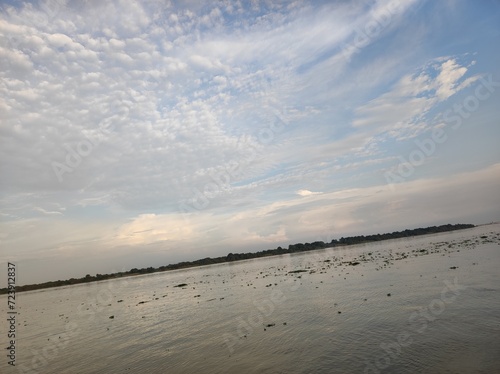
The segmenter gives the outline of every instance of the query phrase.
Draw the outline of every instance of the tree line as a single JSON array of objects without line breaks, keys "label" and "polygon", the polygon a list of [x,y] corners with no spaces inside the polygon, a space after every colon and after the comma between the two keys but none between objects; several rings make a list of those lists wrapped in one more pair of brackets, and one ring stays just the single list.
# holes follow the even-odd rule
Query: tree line
[{"label": "tree line", "polygon": [[[82,278],[71,278],[67,280],[60,280],[28,285],[16,286],[16,292],[26,291],[70,285],[92,282],[123,277],[195,267],[228,262],[285,254],[308,251],[312,250],[380,241],[385,240],[445,232],[476,227],[471,224],[446,224],[446,225],[426,227],[426,228],[409,229],[382,234],[353,236],[334,239],[328,243],[321,241],[317,241],[310,243],[301,243],[291,244],[286,248],[278,247],[274,249],[269,249],[256,252],[240,253],[230,253],[225,256],[211,258],[209,257],[193,261],[186,261],[158,267],[159,268],[150,267],[138,269],[134,268],[128,271],[120,272],[109,274],[97,274],[93,276],[89,274]],[[8,289],[2,287],[0,294],[6,294]]]}]

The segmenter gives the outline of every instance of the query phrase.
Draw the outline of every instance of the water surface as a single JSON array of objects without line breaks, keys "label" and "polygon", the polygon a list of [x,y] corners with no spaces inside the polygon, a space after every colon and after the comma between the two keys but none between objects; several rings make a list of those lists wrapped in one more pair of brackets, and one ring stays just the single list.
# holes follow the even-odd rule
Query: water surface
[{"label": "water surface", "polygon": [[[250,260],[65,287],[20,293],[17,300],[18,312],[17,367],[12,369],[4,356],[0,363],[0,373],[61,373],[332,373],[500,373],[500,225],[490,225],[454,232]],[[0,299],[0,313],[7,315],[7,300],[4,295]],[[2,332],[2,341],[7,342],[6,333]],[[307,270],[299,273],[288,273],[295,270]],[[174,287],[185,282],[186,287]]]}]

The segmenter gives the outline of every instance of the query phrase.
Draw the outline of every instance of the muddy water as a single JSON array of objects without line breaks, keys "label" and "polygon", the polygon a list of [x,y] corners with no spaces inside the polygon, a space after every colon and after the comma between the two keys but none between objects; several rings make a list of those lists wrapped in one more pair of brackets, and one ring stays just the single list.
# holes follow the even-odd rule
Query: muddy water
[{"label": "muddy water", "polygon": [[[0,360],[1,373],[228,373],[500,373],[500,225],[489,225],[455,232],[251,260],[95,283],[18,294],[18,331],[16,368],[7,365],[6,353]],[[0,299],[0,315],[7,316],[7,300],[4,295]],[[5,322],[2,326],[2,342],[6,342]],[[184,282],[188,286],[174,287]]]}]

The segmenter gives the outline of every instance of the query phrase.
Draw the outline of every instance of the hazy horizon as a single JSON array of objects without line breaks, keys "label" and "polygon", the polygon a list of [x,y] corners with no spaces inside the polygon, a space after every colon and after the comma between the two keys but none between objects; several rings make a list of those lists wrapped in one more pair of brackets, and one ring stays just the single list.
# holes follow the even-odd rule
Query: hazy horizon
[{"label": "hazy horizon", "polygon": [[496,2],[366,1],[343,2],[267,1],[236,2],[154,1],[71,2],[43,0],[18,4],[8,0],[0,4],[0,55],[3,62],[0,73],[0,287],[7,286],[6,262],[17,263],[17,285],[72,278],[226,255],[230,252],[252,252],[300,242],[327,241],[344,236],[375,234],[450,223],[484,224],[500,220],[500,152],[499,148],[500,52],[496,47],[500,36],[500,4]]},{"label": "hazy horizon", "polygon": [[[156,269],[162,266],[170,265],[174,265],[181,262],[201,260],[205,258],[193,258],[188,260],[182,258],[176,262],[159,264],[154,266]],[[130,268],[114,269],[105,275],[120,273],[118,272],[127,272],[135,268],[139,269],[143,269],[150,266],[145,266],[137,267],[135,266]],[[332,239],[338,240],[344,237],[332,238],[328,237],[324,242],[327,246],[323,248],[317,248],[313,250],[320,251],[325,248],[336,248],[335,245],[330,247]],[[272,248],[261,248],[250,251],[234,252],[234,254],[249,253],[256,253],[260,251],[277,249],[279,246]],[[446,234],[455,231],[463,230],[462,228],[457,230],[445,231],[433,233],[427,233],[423,235],[426,235]],[[362,235],[367,236],[379,234],[387,234],[395,231],[390,232],[370,233],[359,233],[352,236]],[[68,280],[72,278],[78,279],[83,278],[83,276],[79,277],[69,276],[68,278],[60,279],[50,279],[47,281],[59,281]],[[228,256],[227,255],[232,252],[221,252],[219,255],[207,256],[212,258]],[[491,222],[489,223],[477,224],[476,227],[483,226],[488,226],[498,224],[498,222]],[[349,246],[359,245],[360,243],[355,244],[350,244],[346,247],[338,246],[338,249],[343,251],[348,250]],[[391,238],[382,239],[382,241],[403,239],[399,237]],[[216,263],[214,264],[207,264],[194,266],[194,267],[214,265],[218,265],[222,263]],[[168,271],[181,270],[189,270],[190,267],[186,268],[183,268],[167,270]],[[289,243],[281,246],[281,247],[286,248],[291,245],[300,243]],[[135,275],[146,275],[149,273],[141,273],[137,274],[130,274],[130,276]],[[94,276],[102,273],[96,272],[98,273],[90,273],[89,275]],[[271,256],[283,256],[286,254],[274,254]],[[16,284],[16,286],[24,286],[29,284],[27,283],[23,284]],[[261,258],[264,257],[255,257],[249,260]],[[247,259],[239,259],[235,261],[243,261]],[[419,228],[427,228],[432,226],[427,226]],[[306,252],[304,251],[299,251],[295,253]],[[407,228],[411,230],[418,227],[414,228]],[[423,234],[419,234],[415,236],[420,236]],[[30,285],[37,284],[35,283],[31,283]],[[401,232],[405,230],[397,230]],[[317,240],[321,240],[321,238],[317,238]],[[344,236],[347,238],[350,236]],[[367,242],[368,244],[372,242]],[[43,283],[43,281],[38,283]]]}]

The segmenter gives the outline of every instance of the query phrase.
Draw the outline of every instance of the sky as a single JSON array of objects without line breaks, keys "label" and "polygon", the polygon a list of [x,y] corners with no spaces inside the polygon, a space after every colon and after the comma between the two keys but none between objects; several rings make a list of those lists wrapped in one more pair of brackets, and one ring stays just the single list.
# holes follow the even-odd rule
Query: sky
[{"label": "sky", "polygon": [[72,1],[58,0],[27,2],[2,0],[0,10],[0,287],[7,286],[6,262],[17,263],[17,285],[120,271],[271,248],[300,242],[329,241],[343,236],[378,233],[450,223],[486,223],[500,220],[500,48],[500,3],[496,1],[424,1],[420,0],[358,1],[189,1]]}]

